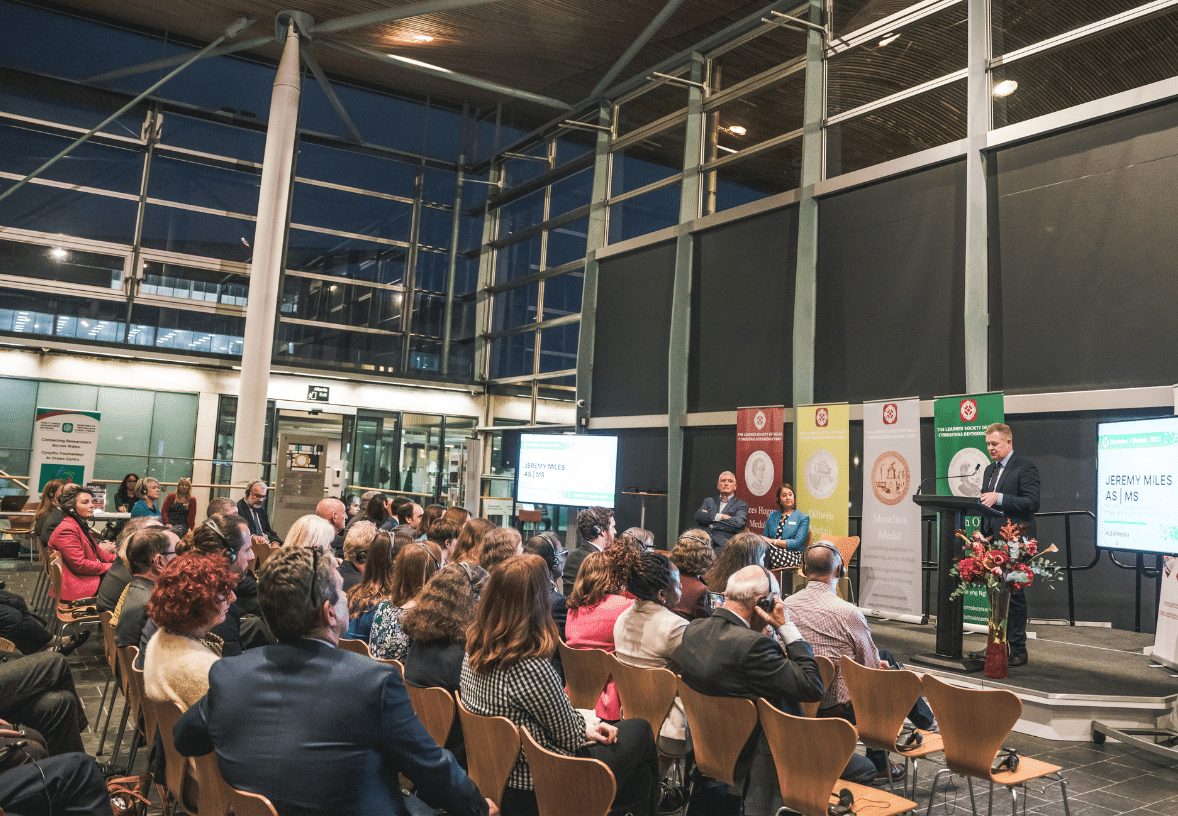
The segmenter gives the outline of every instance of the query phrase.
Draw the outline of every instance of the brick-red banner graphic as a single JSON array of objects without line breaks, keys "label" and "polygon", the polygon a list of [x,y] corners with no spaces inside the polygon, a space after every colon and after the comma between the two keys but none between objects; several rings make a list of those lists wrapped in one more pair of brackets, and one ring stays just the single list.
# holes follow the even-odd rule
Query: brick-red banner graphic
[{"label": "brick-red banner graphic", "polygon": [[766,407],[738,408],[736,454],[737,496],[749,505],[747,530],[762,533],[767,516],[776,508],[777,489],[783,479],[783,442],[784,406]]}]

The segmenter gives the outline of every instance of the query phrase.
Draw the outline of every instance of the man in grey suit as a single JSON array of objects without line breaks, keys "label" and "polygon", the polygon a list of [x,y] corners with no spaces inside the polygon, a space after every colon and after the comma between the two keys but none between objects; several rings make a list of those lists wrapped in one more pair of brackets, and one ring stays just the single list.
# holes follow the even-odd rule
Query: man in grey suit
[{"label": "man in grey suit", "polygon": [[749,505],[735,496],[736,478],[732,472],[726,471],[719,475],[717,486],[719,497],[707,497],[695,515],[696,522],[710,534],[717,557],[731,537],[745,529]]}]

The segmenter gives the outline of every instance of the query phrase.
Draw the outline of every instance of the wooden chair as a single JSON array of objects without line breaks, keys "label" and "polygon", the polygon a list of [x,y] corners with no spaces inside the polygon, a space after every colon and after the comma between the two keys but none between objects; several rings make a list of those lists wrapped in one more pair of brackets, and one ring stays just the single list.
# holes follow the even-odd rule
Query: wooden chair
[{"label": "wooden chair", "polygon": [[5,638],[0,638],[0,652],[5,652],[12,653],[16,651],[15,643]]},{"label": "wooden chair", "polygon": [[914,810],[917,803],[871,787],[848,782],[839,779],[856,746],[857,738],[855,727],[842,718],[820,718],[798,717],[781,712],[762,698],[757,702],[757,710],[775,763],[781,795],[786,808],[811,816],[827,816],[832,794],[836,797],[845,789],[850,791],[856,803],[855,811],[880,816],[892,816]]},{"label": "wooden chair", "polygon": [[404,679],[404,666],[399,660],[393,659],[385,659],[373,658],[381,662],[392,666],[395,668],[402,680]]},{"label": "wooden chair", "polygon": [[438,687],[420,688],[405,684],[412,707],[429,734],[440,747],[444,747],[455,718],[455,705],[454,698],[448,690]]},{"label": "wooden chair", "polygon": [[[845,537],[828,534],[822,534],[817,540],[832,543],[839,552],[842,559],[843,569],[843,577],[839,580],[836,590],[837,597],[854,603],[852,588],[848,575],[850,563],[860,544],[860,538],[856,536]],[[803,564],[798,570],[793,579],[793,593],[805,587],[806,581]]]},{"label": "wooden chair", "polygon": [[1065,816],[1070,816],[1065,779],[1060,775],[1061,767],[1028,757],[1019,757],[1017,770],[993,772],[992,767],[1002,745],[1021,715],[1022,701],[1010,691],[997,689],[968,689],[952,685],[926,674],[922,680],[923,689],[940,727],[947,768],[937,771],[930,794],[930,814],[938,781],[945,772],[966,775],[973,810],[976,816],[977,810],[972,787],[972,777],[990,781],[991,811],[994,784],[1004,785],[1010,790],[1012,798],[1012,814],[1017,814],[1018,802],[1016,788],[1032,779],[1053,777],[1060,785]]},{"label": "wooden chair", "polygon": [[606,816],[610,811],[616,791],[616,781],[612,771],[600,760],[567,756],[550,751],[539,745],[531,736],[526,728],[520,727],[520,737],[532,777],[540,816]]},{"label": "wooden chair", "polygon": [[255,572],[260,569],[271,555],[278,551],[279,547],[275,546],[259,546],[252,549],[255,557],[253,568]]},{"label": "wooden chair", "polygon": [[560,641],[558,645],[565,676],[568,697],[574,708],[594,710],[616,662],[610,654],[600,649],[576,649]]},{"label": "wooden chair", "polygon": [[898,750],[896,741],[907,715],[922,693],[921,678],[912,671],[865,668],[843,654],[840,660],[840,670],[851,697],[859,738],[866,746],[898,754],[905,759],[906,767],[911,761],[912,773],[911,778],[912,792],[915,796],[919,758],[943,750],[941,734],[921,731],[922,744],[907,750]]},{"label": "wooden chair", "polygon": [[649,723],[656,738],[663,723],[670,711],[677,694],[676,676],[666,668],[640,668],[626,665],[611,656],[614,662],[613,674],[621,705],[623,719],[643,719]]},{"label": "wooden chair", "polygon": [[132,724],[132,745],[129,751],[127,767],[133,766],[138,747],[138,740],[134,735],[138,733],[138,726],[141,714],[142,697],[132,683],[132,668],[139,649],[134,646],[116,647],[116,654],[119,671],[119,679],[125,702],[123,714],[117,734],[111,760],[112,765],[118,756],[126,726],[129,720]]},{"label": "wooden chair", "polygon": [[[57,601],[55,605],[55,636],[54,645],[59,647],[65,635],[66,627],[73,625],[82,625],[101,622],[98,614],[88,615],[75,615],[75,608],[84,608],[85,602],[94,602],[94,598],[68,602]],[[50,568],[54,599],[60,599],[62,583],[62,567],[60,556],[54,554],[50,559]]]},{"label": "wooden chair", "polygon": [[469,774],[483,796],[492,800],[499,807],[508,777],[520,753],[520,732],[513,722],[503,717],[478,715],[470,712],[458,698],[457,705],[459,719],[463,731]]},{"label": "wooden chair", "polygon": [[[154,707],[166,759],[167,789],[189,816],[220,816],[228,811],[232,790],[221,776],[215,752],[189,759],[179,754],[174,745],[173,735],[175,726],[182,713],[178,705],[173,702],[147,701]],[[186,778],[196,782],[196,802],[190,801],[188,792],[184,788]]]},{"label": "wooden chair", "polygon": [[278,816],[277,812],[270,800],[261,795],[230,788],[227,800],[227,807],[223,816]]},{"label": "wooden chair", "polygon": [[736,785],[734,773],[737,759],[757,724],[757,708],[751,700],[708,696],[693,690],[679,677],[677,684],[680,699],[683,703],[694,748],[696,766],[703,775],[732,786]]},{"label": "wooden chair", "polygon": [[[836,673],[834,663],[828,658],[821,655],[816,655],[815,660],[818,665],[820,672],[824,690],[829,688],[835,678]],[[805,717],[816,717],[822,701],[810,703],[800,703],[801,708]]]},{"label": "wooden chair", "polygon": [[366,641],[357,639],[341,639],[339,642],[339,648],[364,656],[371,657],[370,651]]},{"label": "wooden chair", "polygon": [[[130,665],[130,683],[139,702],[145,728],[146,742],[149,755],[152,748],[158,728],[157,713],[156,705],[147,698],[145,687],[145,678],[143,670],[135,667],[133,658]],[[165,806],[165,814],[167,811],[167,805],[169,794],[167,785],[161,785],[156,787],[161,801]]]},{"label": "wooden chair", "polygon": [[112,686],[115,694],[122,690],[119,681],[119,665],[116,650],[115,632],[111,622],[112,614],[107,611],[99,612],[100,624],[100,629],[103,639],[104,656],[110,668],[110,673],[107,678],[97,715],[101,718],[103,708],[107,703],[109,693],[110,702],[98,749],[96,755],[102,755],[114,705],[114,695],[110,694]]}]

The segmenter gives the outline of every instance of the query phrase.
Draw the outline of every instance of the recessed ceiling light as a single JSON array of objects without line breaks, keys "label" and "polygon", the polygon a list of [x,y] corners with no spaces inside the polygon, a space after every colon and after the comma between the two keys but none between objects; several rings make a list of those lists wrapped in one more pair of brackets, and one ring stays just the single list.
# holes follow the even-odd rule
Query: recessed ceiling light
[{"label": "recessed ceiling light", "polygon": [[415,42],[426,43],[431,42],[435,39],[432,36],[423,34],[413,34],[411,40]]},{"label": "recessed ceiling light", "polygon": [[69,257],[69,253],[64,248],[56,247],[51,249],[49,253],[52,259],[60,262],[65,260]]},{"label": "recessed ceiling light", "polygon": [[742,136],[747,134],[747,129],[743,126],[737,125],[733,125],[726,129],[734,135]]},{"label": "recessed ceiling light", "polygon": [[992,94],[996,97],[1005,97],[1011,95],[1018,87],[1017,81],[1008,79],[1001,82],[994,86]]},{"label": "recessed ceiling light", "polygon": [[877,47],[883,47],[889,45],[900,37],[900,32],[893,32],[886,35],[877,43]]}]

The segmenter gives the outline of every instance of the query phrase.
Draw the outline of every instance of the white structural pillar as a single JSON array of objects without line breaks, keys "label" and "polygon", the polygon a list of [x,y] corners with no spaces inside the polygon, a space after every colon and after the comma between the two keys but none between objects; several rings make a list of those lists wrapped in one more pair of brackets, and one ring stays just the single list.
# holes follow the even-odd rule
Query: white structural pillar
[{"label": "white structural pillar", "polygon": [[300,92],[299,36],[294,23],[290,21],[273,89],[261,179],[242,355],[241,379],[234,434],[233,459],[233,482],[240,485],[262,477],[263,446],[268,384],[273,352],[276,316],[290,197]]}]

